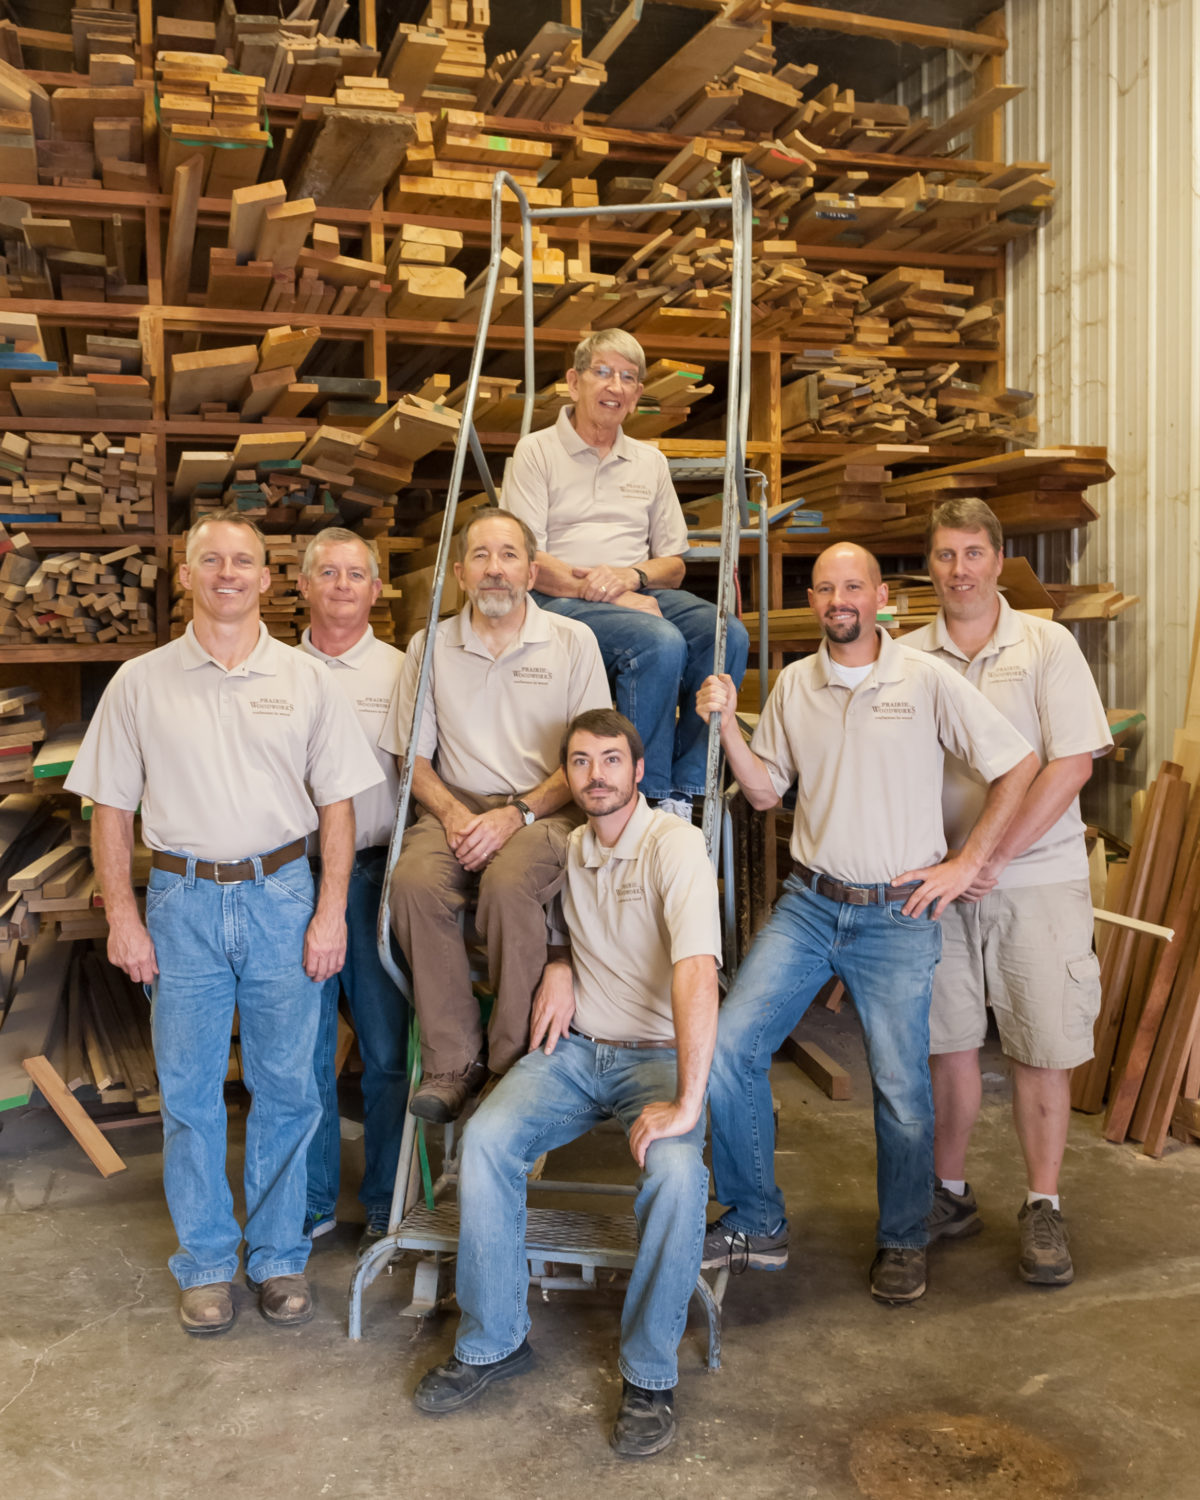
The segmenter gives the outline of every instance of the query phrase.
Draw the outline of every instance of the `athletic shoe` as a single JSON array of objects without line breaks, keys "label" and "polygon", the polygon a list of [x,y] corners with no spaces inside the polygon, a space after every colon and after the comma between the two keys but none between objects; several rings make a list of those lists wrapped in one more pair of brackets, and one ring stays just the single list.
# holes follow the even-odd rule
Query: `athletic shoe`
[{"label": "athletic shoe", "polygon": [[693,798],[680,795],[660,799],[656,805],[658,810],[681,819],[689,824],[693,822]]},{"label": "athletic shoe", "polygon": [[1039,1285],[1056,1286],[1070,1284],[1075,1276],[1068,1246],[1068,1234],[1061,1212],[1055,1209],[1048,1199],[1038,1199],[1033,1203],[1025,1202],[1018,1215],[1021,1246],[1019,1269],[1021,1276],[1028,1282]]},{"label": "athletic shoe", "polygon": [[303,1230],[304,1236],[314,1241],[336,1229],[337,1221],[334,1213],[318,1212],[307,1210],[305,1215]]},{"label": "athletic shoe", "polygon": [[924,1248],[883,1247],[879,1250],[870,1269],[870,1294],[878,1301],[889,1304],[902,1304],[918,1300],[926,1291],[926,1252]]},{"label": "athletic shoe", "polygon": [[736,1275],[748,1269],[771,1271],[782,1270],[787,1265],[789,1237],[786,1223],[772,1235],[750,1235],[725,1226],[719,1221],[708,1229],[703,1244],[702,1269],[718,1269],[726,1266]]},{"label": "athletic shoe", "polygon": [[925,1221],[930,1243],[940,1239],[963,1239],[979,1233],[983,1228],[983,1222],[978,1213],[976,1199],[968,1183],[962,1195],[955,1194],[938,1181],[935,1187],[932,1208]]},{"label": "athletic shoe", "polygon": [[673,1407],[674,1389],[654,1390],[642,1388],[625,1379],[619,1411],[610,1436],[610,1445],[619,1456],[629,1458],[649,1457],[662,1451],[674,1441],[676,1429]]},{"label": "athletic shoe", "polygon": [[418,1409],[431,1414],[441,1414],[456,1411],[474,1401],[491,1382],[522,1373],[532,1361],[532,1351],[526,1339],[517,1349],[503,1359],[485,1364],[465,1364],[453,1356],[443,1364],[430,1369],[418,1384],[413,1399]]}]

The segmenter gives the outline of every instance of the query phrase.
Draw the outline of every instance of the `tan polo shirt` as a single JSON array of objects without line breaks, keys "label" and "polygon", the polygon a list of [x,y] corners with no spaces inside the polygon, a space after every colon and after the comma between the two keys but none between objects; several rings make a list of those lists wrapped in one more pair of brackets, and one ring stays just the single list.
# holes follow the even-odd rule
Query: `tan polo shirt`
[{"label": "tan polo shirt", "polygon": [[[1072,754],[1101,754],[1113,743],[1106,715],[1088,664],[1072,634],[1060,624],[1016,611],[1002,597],[996,628],[986,646],[970,661],[951,638],[941,611],[933,622],[905,638],[904,645],[928,652],[964,676],[1030,742],[1042,765]],[[1002,871],[997,883],[1000,889],[1088,879],[1088,866],[1079,801],[1076,797],[1055,824]],[[957,848],[979,816],[987,786],[963,759],[948,753],[943,788],[943,810],[947,836]]]},{"label": "tan polo shirt", "polygon": [[502,504],[530,526],[539,549],[573,566],[634,567],[652,558],[682,556],[688,549],[686,523],[662,452],[620,432],[610,452],[602,457],[577,434],[567,407],[560,410],[555,426],[523,437],[516,446],[503,480]]},{"label": "tan polo shirt", "polygon": [[575,979],[576,1011],[574,1025],[590,1035],[617,1040],[674,1040],[675,1033],[671,1002],[672,965],[686,958],[710,954],[720,963],[721,949],[718,889],[701,830],[674,816],[652,810],[640,793],[637,807],[615,845],[606,849],[586,824],[574,830],[569,841],[562,907],[570,942]]},{"label": "tan polo shirt", "polygon": [[313,832],[318,826],[316,807],[353,797],[382,780],[382,773],[348,703],[335,689],[330,674],[309,656],[271,638],[262,624],[257,645],[246,660],[230,671],[204,651],[190,622],[184,636],[122,665],[104,693],[65,785],[68,790],[130,812],[141,804],[143,835],[148,846],[220,861],[266,852]]},{"label": "tan polo shirt", "polygon": [[327,656],[311,642],[311,627],[305,629],[298,647],[326,665],[339,692],[350,702],[384,776],[384,780],[355,797],[356,849],[389,844],[399,792],[399,777],[395,757],[377,744],[390,715],[395,712],[395,698],[404,652],[376,638],[369,624],[360,640],[339,656]]},{"label": "tan polo shirt", "polygon": [[827,641],[814,655],[787,666],[776,681],[750,745],[766,766],[777,794],[782,797],[794,780],[799,787],[790,848],[794,859],[822,873],[855,884],[887,883],[909,870],[934,865],[946,855],[941,803],[944,750],[950,750],[967,760],[988,783],[1016,766],[1032,748],[999,712],[952,670],[929,655],[898,644],[877,628],[881,648],[870,675],[853,690],[832,680]]},{"label": "tan polo shirt", "polygon": [[[583,710],[611,707],[611,695],[595,635],[582,623],[541,609],[527,596],[521,633],[496,660],[472,628],[469,603],[458,616],[438,623],[429,685],[418,736],[417,754],[432,761],[440,777],[451,786],[480,795],[521,795],[541,783],[560,763],[561,737],[568,722]],[[425,636],[422,630],[410,642],[401,671],[395,711],[389,716],[379,742],[383,749],[402,756],[406,750]]]}]

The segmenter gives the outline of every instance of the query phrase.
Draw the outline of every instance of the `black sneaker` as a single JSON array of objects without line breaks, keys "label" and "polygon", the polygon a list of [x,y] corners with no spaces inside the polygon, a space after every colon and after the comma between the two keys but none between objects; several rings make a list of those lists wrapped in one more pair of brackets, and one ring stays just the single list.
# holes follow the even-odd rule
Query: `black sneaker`
[{"label": "black sneaker", "polygon": [[[358,1243],[357,1254],[360,1258],[386,1236],[389,1228],[390,1208],[379,1210],[373,1210],[368,1214],[368,1218]],[[393,1260],[399,1259],[404,1253],[398,1249],[393,1254]]]},{"label": "black sneaker", "polygon": [[781,1270],[787,1266],[789,1237],[786,1223],[772,1235],[750,1235],[725,1226],[719,1221],[708,1229],[703,1243],[702,1269],[719,1269],[727,1266],[733,1274],[740,1274],[749,1268],[770,1271]]},{"label": "black sneaker", "polygon": [[1054,1286],[1070,1284],[1074,1276],[1073,1264],[1068,1247],[1068,1234],[1061,1212],[1055,1209],[1048,1199],[1038,1199],[1032,1204],[1025,1202],[1018,1215],[1021,1248],[1019,1270],[1022,1277],[1032,1284]]},{"label": "black sneaker", "polygon": [[610,1445],[619,1456],[629,1458],[649,1457],[662,1451],[673,1442],[676,1434],[676,1425],[673,1408],[674,1389],[652,1390],[639,1387],[626,1379],[623,1383],[623,1392],[620,1407],[610,1437]]},{"label": "black sneaker", "polygon": [[417,1385],[413,1399],[418,1409],[428,1413],[439,1414],[457,1411],[477,1398],[488,1384],[523,1372],[531,1364],[532,1352],[526,1339],[517,1349],[503,1359],[483,1365],[465,1364],[453,1356],[446,1362],[429,1370]]},{"label": "black sneaker", "polygon": [[889,1304],[902,1304],[918,1300],[926,1291],[926,1252],[924,1248],[883,1247],[878,1251],[870,1270],[870,1294],[878,1301]]},{"label": "black sneaker", "polygon": [[938,1181],[934,1190],[932,1209],[926,1219],[926,1227],[930,1242],[940,1239],[963,1239],[980,1233],[984,1226],[978,1212],[976,1199],[968,1183],[962,1195],[955,1194]]}]

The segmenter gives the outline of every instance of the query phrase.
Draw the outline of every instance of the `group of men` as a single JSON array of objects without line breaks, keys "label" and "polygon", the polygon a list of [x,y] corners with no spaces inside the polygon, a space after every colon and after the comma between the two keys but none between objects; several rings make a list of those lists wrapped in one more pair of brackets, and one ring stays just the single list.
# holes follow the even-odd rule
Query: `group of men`
[{"label": "group of men", "polygon": [[[815,561],[809,598],[823,629],[819,652],[784,669],[748,745],[735,715],[748,638],[731,620],[726,674],[712,675],[715,608],[682,591],[687,531],[663,458],[621,431],[640,394],[645,355],[616,329],[583,340],[567,378],[574,406],[517,446],[504,483],[504,508],[477,511],[459,534],[455,572],[468,603],[434,628],[427,700],[410,744],[424,632],[402,654],[374,638],[368,616],[381,587],[374,549],[340,528],[313,537],[301,570],[312,621],[297,649],[272,641],[258,615],[270,581],[262,535],[234,512],[193,525],[181,574],[195,613],[183,637],[122,667],[106,690],[67,785],[95,800],[93,840],[115,962],[148,990],[163,1106],[165,1192],[180,1246],[171,1258],[185,1330],[212,1335],[233,1326],[239,1249],[264,1318],[288,1326],[313,1316],[305,1266],[314,1239],[335,1225],[341,1155],[335,1060],[339,998],[344,993],[363,1059],[365,1245],[386,1233],[404,1112],[451,1122],[490,1084],[463,1133],[456,1293],[462,1314],[453,1355],[422,1378],[414,1399],[424,1412],[453,1412],[529,1364],[524,1183],[538,1158],[610,1116],[623,1122],[640,1173],[635,1208],[641,1245],[621,1316],[622,1398],[610,1442],[625,1457],[648,1456],[672,1442],[678,1345],[701,1267],[783,1268],[789,1229],[774,1175],[770,1058],[830,976],[843,979],[863,1023],[874,1093],[880,1215],[869,1288],[880,1302],[907,1303],[925,1291],[925,1245],[982,1227],[964,1163],[981,1092],[977,1057],[991,1004],[1014,1072],[1014,1116],[1028,1171],[1019,1268],[1029,1281],[1062,1285],[1073,1273],[1057,1192],[1066,1133],[1068,1070],[1089,1055],[1098,987],[1077,795],[1109,733],[1086,663],[1066,630],[1010,611],[998,590],[1003,538],[982,501],[954,501],[932,517],[928,564],[943,607],[934,626],[900,645],[875,624],[887,596],[876,560],[858,545],[836,544]],[[692,813],[713,712],[730,767],[752,806],[771,808],[796,785],[791,877],[720,1007],[717,885]],[[403,757],[410,756],[416,809],[386,894],[421,1030],[422,1081],[407,1098],[408,1008],[378,960],[375,931]],[[244,1227],[239,1227],[225,1170],[224,1076],[235,1004],[251,1107],[246,1126]],[[485,1032],[470,980],[464,924],[471,901],[494,996]],[[129,879],[135,811],[153,858],[143,922]],[[706,1223],[705,1102],[711,1107],[713,1183],[723,1214]],[[546,907],[558,895],[564,929],[549,946]]]}]

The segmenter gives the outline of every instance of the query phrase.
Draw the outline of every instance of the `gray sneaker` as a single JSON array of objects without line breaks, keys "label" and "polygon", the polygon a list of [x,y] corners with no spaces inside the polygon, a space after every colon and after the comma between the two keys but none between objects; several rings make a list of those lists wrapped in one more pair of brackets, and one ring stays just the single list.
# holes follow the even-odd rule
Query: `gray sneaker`
[{"label": "gray sneaker", "polygon": [[1022,1277],[1028,1282],[1039,1285],[1053,1286],[1066,1285],[1072,1282],[1074,1275],[1072,1260],[1068,1248],[1068,1234],[1061,1212],[1054,1209],[1049,1199],[1039,1199],[1031,1204],[1026,1202],[1020,1210],[1018,1217],[1021,1247],[1019,1270]]},{"label": "gray sneaker", "polygon": [[939,1181],[935,1186],[932,1208],[926,1220],[926,1227],[930,1243],[940,1239],[963,1239],[979,1233],[983,1228],[983,1222],[978,1213],[976,1199],[968,1183],[962,1196],[951,1192]]},{"label": "gray sneaker", "polygon": [[411,1097],[409,1107],[411,1114],[433,1123],[448,1124],[458,1119],[470,1097],[479,1092],[488,1078],[488,1068],[476,1061],[457,1072],[426,1075]]},{"label": "gray sneaker", "polygon": [[709,1228],[703,1241],[702,1269],[717,1269],[728,1267],[734,1275],[749,1269],[773,1271],[785,1269],[788,1258],[788,1229],[786,1223],[773,1235],[749,1235],[718,1222]]},{"label": "gray sneaker", "polygon": [[878,1301],[889,1304],[902,1304],[918,1300],[926,1291],[926,1252],[924,1248],[883,1247],[878,1251],[870,1270],[870,1294]]}]

